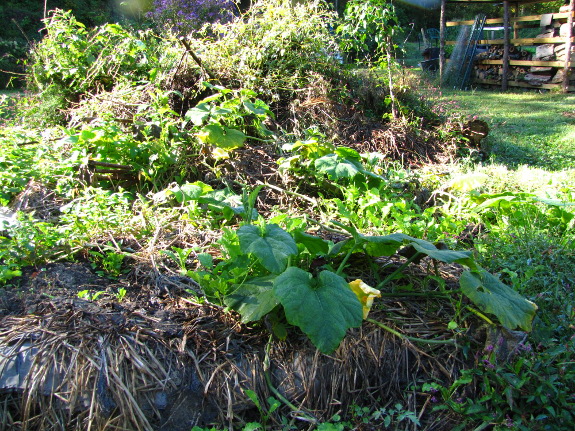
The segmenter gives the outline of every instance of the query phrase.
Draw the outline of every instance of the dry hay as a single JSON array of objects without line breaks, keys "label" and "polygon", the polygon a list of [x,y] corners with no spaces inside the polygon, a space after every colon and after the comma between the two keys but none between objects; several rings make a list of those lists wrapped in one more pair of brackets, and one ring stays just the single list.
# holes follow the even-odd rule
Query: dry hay
[{"label": "dry hay", "polygon": [[57,196],[56,192],[48,187],[44,184],[34,180],[30,180],[23,191],[13,198],[10,204],[11,210],[33,213],[35,218],[48,222],[53,221],[59,217],[60,209],[64,202],[62,198]]},{"label": "dry hay", "polygon": [[[92,302],[77,298],[74,291],[67,297],[44,298],[32,315],[7,315],[0,322],[0,367],[2,430],[101,430],[105,429],[187,431],[194,425],[237,424],[259,418],[252,403],[245,393],[246,388],[255,391],[261,401],[275,395],[266,380],[298,408],[295,412],[284,406],[279,413],[290,418],[300,427],[309,427],[309,419],[326,420],[336,413],[346,414],[350,405],[385,405],[398,402],[418,413],[426,429],[442,429],[431,417],[430,395],[419,393],[416,388],[423,382],[438,380],[450,381],[462,365],[458,349],[451,345],[422,346],[398,338],[370,323],[350,332],[334,355],[319,354],[302,334],[294,330],[287,341],[271,341],[266,359],[267,332],[259,325],[249,327],[240,324],[237,316],[213,305],[195,303],[185,298],[139,293],[137,302],[105,300]],[[395,299],[383,300],[383,310],[373,311],[371,317],[406,334],[423,338],[449,338],[444,316],[452,312],[449,305],[436,302],[432,307],[424,301]]]},{"label": "dry hay", "polygon": [[423,165],[446,163],[452,161],[456,154],[457,146],[457,141],[440,141],[437,137],[435,131],[422,128],[416,130],[403,118],[385,124],[368,122],[347,131],[350,141],[348,145],[361,152],[378,152],[390,160],[399,161],[404,167],[419,167]]}]

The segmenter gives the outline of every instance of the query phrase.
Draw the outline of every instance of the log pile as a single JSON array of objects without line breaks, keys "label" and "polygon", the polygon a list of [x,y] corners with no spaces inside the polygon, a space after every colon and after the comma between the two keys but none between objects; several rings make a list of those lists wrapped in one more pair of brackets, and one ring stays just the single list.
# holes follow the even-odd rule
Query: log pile
[{"label": "log pile", "polygon": [[[531,66],[521,65],[523,66],[510,65],[507,79],[511,82],[523,82],[533,86],[540,86],[544,84],[558,84],[563,82],[564,70],[560,67],[538,64]],[[509,60],[538,61],[542,62],[547,61],[565,62],[567,54],[565,44],[539,44],[535,46],[535,54],[516,46],[510,46],[509,55]],[[501,82],[503,77],[503,65],[482,64],[481,60],[503,60],[503,45],[492,45],[489,49],[476,55],[473,75],[475,79]],[[534,38],[538,39],[560,37],[566,37],[569,31],[568,24],[555,21],[548,16],[550,23],[543,22],[544,14],[541,22],[542,26],[540,33]],[[569,85],[575,85],[575,72],[572,67],[569,72]],[[575,52],[572,48],[570,55],[570,61],[575,61]]]}]

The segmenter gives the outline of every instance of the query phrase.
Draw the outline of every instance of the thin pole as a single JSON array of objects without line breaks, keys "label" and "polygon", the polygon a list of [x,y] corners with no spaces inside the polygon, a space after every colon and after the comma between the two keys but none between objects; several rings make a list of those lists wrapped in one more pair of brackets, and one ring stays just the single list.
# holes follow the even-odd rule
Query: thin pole
[{"label": "thin pole", "polygon": [[506,91],[508,88],[509,57],[510,45],[510,19],[509,4],[509,0],[505,0],[503,4],[504,4],[504,47],[503,62],[502,91]]},{"label": "thin pole", "polygon": [[572,44],[571,40],[573,36],[573,14],[575,10],[575,0],[571,0],[569,7],[569,14],[567,22],[568,26],[567,31],[567,39],[565,47],[566,56],[564,66],[564,71],[562,87],[563,93],[567,93],[569,90],[569,80],[570,64],[571,56]]},{"label": "thin pole", "polygon": [[440,78],[440,82],[444,81],[443,80],[445,69],[445,44],[446,30],[445,32],[446,26],[446,0],[441,0],[440,25],[440,52],[439,56],[440,58],[439,64]]}]

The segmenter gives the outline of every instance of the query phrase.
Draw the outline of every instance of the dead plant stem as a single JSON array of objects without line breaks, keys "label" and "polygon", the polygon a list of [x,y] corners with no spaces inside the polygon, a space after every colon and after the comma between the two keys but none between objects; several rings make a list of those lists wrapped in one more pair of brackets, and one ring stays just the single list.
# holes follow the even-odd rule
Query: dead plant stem
[{"label": "dead plant stem", "polygon": [[420,343],[429,344],[443,344],[456,345],[456,341],[453,339],[444,340],[432,339],[424,339],[410,336],[403,334],[396,330],[380,322],[370,318],[367,318],[366,321],[374,324],[404,340]]}]

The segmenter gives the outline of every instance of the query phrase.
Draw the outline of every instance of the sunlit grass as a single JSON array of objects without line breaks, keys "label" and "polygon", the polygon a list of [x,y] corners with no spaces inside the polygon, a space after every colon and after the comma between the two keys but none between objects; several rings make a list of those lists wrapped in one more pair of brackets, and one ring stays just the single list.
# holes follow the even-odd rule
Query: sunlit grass
[{"label": "sunlit grass", "polygon": [[479,90],[463,92],[443,91],[444,98],[457,100],[463,114],[475,116],[489,123],[490,131],[486,143],[494,162],[513,167],[528,165],[552,170],[575,169],[575,96],[554,93],[524,92],[519,93]]}]

